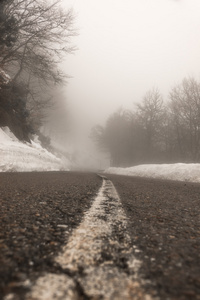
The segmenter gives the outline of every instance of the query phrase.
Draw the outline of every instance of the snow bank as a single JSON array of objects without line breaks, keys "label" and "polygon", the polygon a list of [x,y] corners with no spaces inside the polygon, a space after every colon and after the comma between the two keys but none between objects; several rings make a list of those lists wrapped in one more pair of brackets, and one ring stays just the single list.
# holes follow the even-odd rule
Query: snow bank
[{"label": "snow bank", "polygon": [[66,162],[63,164],[62,160],[58,158],[54,155],[43,148],[41,146],[39,143],[32,141],[32,144],[20,142],[9,129],[8,126],[4,128],[0,128],[0,172],[17,171],[21,172],[26,171],[51,171],[68,170],[69,166]]},{"label": "snow bank", "polygon": [[127,168],[117,168],[111,167],[106,170],[105,169],[105,173],[122,175],[143,177],[154,178],[166,179],[180,181],[196,182],[200,182],[200,164],[190,164],[178,163],[176,164],[151,164],[141,165],[133,167]]}]

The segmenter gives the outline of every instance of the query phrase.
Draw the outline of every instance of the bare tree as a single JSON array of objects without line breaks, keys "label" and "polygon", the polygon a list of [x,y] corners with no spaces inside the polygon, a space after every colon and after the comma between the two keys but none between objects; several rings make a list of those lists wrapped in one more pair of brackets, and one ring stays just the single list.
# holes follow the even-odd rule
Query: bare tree
[{"label": "bare tree", "polygon": [[193,78],[189,78],[183,80],[181,84],[173,88],[170,94],[171,104],[170,102],[171,111],[173,118],[175,129],[177,142],[179,149],[180,155],[185,159],[192,161],[199,161],[200,157],[200,84]]},{"label": "bare tree", "polygon": [[162,97],[160,93],[157,89],[153,89],[149,91],[148,91],[143,99],[142,104],[138,104],[137,107],[137,113],[138,119],[143,128],[145,136],[145,148],[148,153],[151,159],[154,154],[154,150],[156,143],[160,143],[161,141],[161,136],[163,117],[165,110]]},{"label": "bare tree", "polygon": [[72,11],[63,12],[60,6],[60,0],[53,2],[41,0],[13,0],[8,2],[4,10],[6,15],[12,16],[15,21],[15,26],[17,29],[17,38],[10,48],[0,54],[0,65],[5,68],[9,68],[13,75],[13,80],[17,80],[24,70],[30,75],[32,75],[45,81],[52,80],[55,82],[60,82],[62,75],[57,68],[57,64],[61,59],[63,54],[73,52],[74,48],[69,46],[70,39],[75,33],[72,26],[73,22],[73,18]]},{"label": "bare tree", "polygon": [[180,162],[200,162],[200,83],[193,78],[187,78],[182,81],[182,83],[174,87],[170,93],[170,100],[165,105],[158,90],[153,89],[147,93],[140,104],[136,105],[134,112],[121,110],[110,116],[105,127],[99,131],[101,140],[110,152],[112,160],[112,165],[117,166],[134,165],[143,163]]},{"label": "bare tree", "polygon": [[17,20],[14,17],[7,14],[6,13],[6,7],[10,4],[12,0],[1,0],[0,3],[0,52],[2,56],[6,54],[7,50],[12,46],[14,42],[16,42],[17,34],[18,28],[17,30],[16,24]]},{"label": "bare tree", "polygon": [[[16,102],[23,98],[24,105],[30,113],[27,118],[26,122],[36,129],[41,126],[41,122],[47,108],[52,105],[53,99],[51,91],[55,85],[63,82],[66,77],[59,69],[58,66],[65,54],[73,53],[76,48],[71,46],[71,37],[75,35],[73,27],[73,14],[71,10],[65,12],[61,7],[61,0],[48,1],[46,0],[9,0],[3,2],[1,7],[0,22],[0,34],[4,33],[0,38],[0,67],[6,71],[10,75],[11,79],[7,93],[8,102],[10,103],[10,114],[14,113],[14,106],[16,106]],[[15,91],[17,85],[20,89],[23,85],[23,93],[17,98]]]}]

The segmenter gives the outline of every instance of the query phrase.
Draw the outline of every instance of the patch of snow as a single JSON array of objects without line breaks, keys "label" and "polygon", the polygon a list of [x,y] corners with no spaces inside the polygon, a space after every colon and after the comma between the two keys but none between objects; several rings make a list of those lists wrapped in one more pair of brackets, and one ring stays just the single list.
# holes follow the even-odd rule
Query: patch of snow
[{"label": "patch of snow", "polygon": [[4,140],[3,139],[2,136],[3,134],[5,139],[6,137],[6,140],[18,141],[17,137],[10,131],[9,127],[2,127],[2,131],[0,131],[0,136],[1,140],[0,141]]},{"label": "patch of snow", "polygon": [[[11,79],[9,75],[2,69],[0,67],[0,83],[4,84],[8,84]],[[1,86],[0,88],[1,90]]]},{"label": "patch of snow", "polygon": [[65,161],[65,162],[51,153],[45,149],[37,142],[37,138],[33,139],[35,140],[30,142],[32,144],[20,142],[13,134],[8,127],[3,127],[5,128],[0,128],[0,172],[12,172],[19,171],[17,172],[34,171],[50,171],[69,170],[69,161]]},{"label": "patch of snow", "polygon": [[109,168],[104,171],[105,173],[122,175],[143,177],[173,180],[177,181],[200,182],[200,164],[196,163],[191,164],[181,163],[176,163],[174,164],[150,164],[140,165],[132,167],[126,168],[119,168],[111,167]]}]

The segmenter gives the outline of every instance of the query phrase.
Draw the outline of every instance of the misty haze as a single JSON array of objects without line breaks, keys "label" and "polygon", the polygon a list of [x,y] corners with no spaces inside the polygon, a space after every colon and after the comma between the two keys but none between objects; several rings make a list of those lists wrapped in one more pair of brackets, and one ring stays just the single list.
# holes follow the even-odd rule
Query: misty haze
[{"label": "misty haze", "polygon": [[200,245],[199,241],[200,225],[199,213],[200,175],[200,0],[191,0],[0,0],[0,227],[0,300],[129,300],[175,300],[200,299]]},{"label": "misty haze", "polygon": [[[172,163],[199,163],[199,101],[199,66],[200,40],[199,1],[162,1],[154,0],[149,2],[143,1],[114,1],[104,2],[63,0],[58,2],[32,1],[3,1],[1,5],[1,90],[0,125],[6,132],[10,130],[18,140],[30,143],[34,141],[62,161],[58,169],[104,169],[110,167],[130,167],[143,164]],[[12,157],[7,157],[10,166],[3,169],[20,169]],[[38,168],[27,165],[27,170],[33,170]],[[52,164],[45,169],[56,169]]]}]

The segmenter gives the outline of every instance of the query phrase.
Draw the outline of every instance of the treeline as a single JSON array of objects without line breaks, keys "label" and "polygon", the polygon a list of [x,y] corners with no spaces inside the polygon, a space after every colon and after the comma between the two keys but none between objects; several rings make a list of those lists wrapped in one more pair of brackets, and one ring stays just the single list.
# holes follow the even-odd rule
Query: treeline
[{"label": "treeline", "polygon": [[[38,132],[42,124],[48,109],[54,105],[55,96],[53,97],[55,86],[64,82],[67,76],[59,70],[59,65],[64,55],[71,53],[75,50],[71,45],[70,38],[75,35],[73,28],[73,15],[71,10],[65,12],[61,6],[61,0],[48,1],[42,0],[1,0],[0,5],[0,126],[9,126],[19,139],[28,141],[30,134]],[[8,80],[7,73],[11,79]]]},{"label": "treeline", "polygon": [[148,92],[139,104],[136,105],[134,111],[126,110],[120,110],[110,116],[104,128],[97,126],[93,129],[92,135],[101,150],[109,151],[111,158],[111,166],[123,167],[146,163],[151,163],[200,162],[200,82],[191,77],[183,80],[180,84],[176,86],[170,91],[168,101],[164,102],[162,96],[158,90],[154,89]]}]

